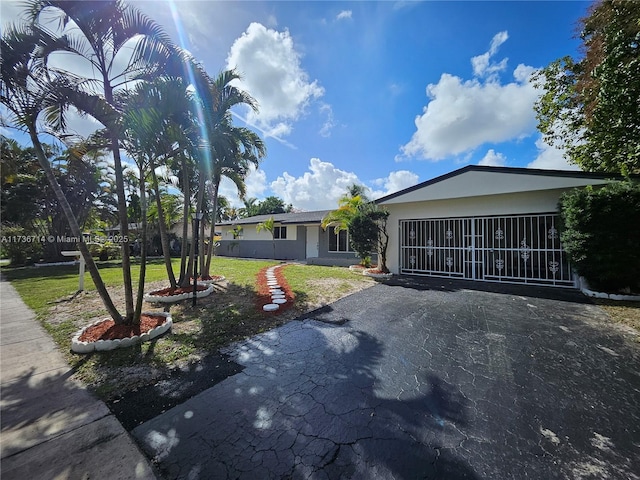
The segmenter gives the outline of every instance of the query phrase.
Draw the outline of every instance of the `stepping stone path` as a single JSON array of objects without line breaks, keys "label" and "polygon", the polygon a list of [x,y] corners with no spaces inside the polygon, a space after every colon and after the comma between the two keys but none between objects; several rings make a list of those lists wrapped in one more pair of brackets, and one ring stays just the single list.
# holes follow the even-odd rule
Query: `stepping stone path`
[{"label": "stepping stone path", "polygon": [[264,311],[271,312],[278,310],[280,306],[287,303],[286,295],[278,281],[275,274],[275,270],[280,267],[279,265],[268,268],[266,272],[267,285],[269,288],[272,303],[267,304],[262,307]]}]

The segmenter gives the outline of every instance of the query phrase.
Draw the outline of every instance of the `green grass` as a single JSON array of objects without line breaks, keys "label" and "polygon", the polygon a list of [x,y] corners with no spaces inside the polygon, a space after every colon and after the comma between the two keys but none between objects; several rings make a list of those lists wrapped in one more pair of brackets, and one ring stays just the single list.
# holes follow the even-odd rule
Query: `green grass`
[{"label": "green grass", "polygon": [[[85,287],[88,291],[74,298],[78,285],[78,266],[67,266],[32,268],[2,268],[3,275],[7,277],[29,307],[35,311],[40,321],[66,355],[69,362],[77,371],[77,375],[105,399],[119,392],[155,382],[168,374],[171,369],[187,364],[230,343],[278,326],[318,306],[332,302],[352,292],[373,284],[370,278],[355,275],[345,268],[298,265],[287,266],[283,271],[286,279],[295,294],[294,306],[276,315],[263,312],[257,305],[257,275],[260,270],[278,262],[214,257],[211,274],[226,276],[227,282],[217,286],[213,294],[198,301],[196,308],[192,308],[190,301],[172,305],[170,309],[174,322],[171,333],[132,348],[88,355],[77,355],[70,352],[70,339],[77,330],[96,318],[106,317],[106,312],[93,288],[93,283],[88,273],[85,277]],[[107,287],[115,292],[122,287],[122,274],[120,261],[99,262],[101,275]],[[146,283],[167,279],[164,261],[154,259],[147,263]],[[132,269],[133,281],[137,282],[139,265],[135,262]],[[174,259],[174,272],[178,271],[180,259]]]}]

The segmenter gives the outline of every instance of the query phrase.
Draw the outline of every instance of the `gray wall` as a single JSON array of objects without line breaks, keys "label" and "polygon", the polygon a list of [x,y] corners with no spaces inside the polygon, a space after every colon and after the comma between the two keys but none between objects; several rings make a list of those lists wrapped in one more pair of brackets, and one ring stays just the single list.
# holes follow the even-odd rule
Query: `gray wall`
[{"label": "gray wall", "polygon": [[[307,227],[319,229],[319,257],[306,259],[306,226],[297,226],[296,240],[275,240],[275,260],[307,260],[308,264],[346,266],[357,264],[361,261],[354,252],[329,252],[329,233],[319,227]],[[220,246],[215,250],[216,255],[243,258],[251,258],[274,259],[273,242],[270,240],[220,240]],[[376,262],[376,255],[372,253],[372,261]]]},{"label": "gray wall", "polygon": [[[325,230],[320,228],[319,241],[319,256],[321,260],[332,260],[334,265],[351,265],[359,263],[360,260],[354,252],[329,252],[329,229]],[[327,263],[318,263],[322,265]]]},{"label": "gray wall", "polygon": [[[271,240],[220,240],[220,246],[215,250],[216,255],[244,258],[251,258],[274,259],[274,242]],[[302,226],[297,226],[296,240],[275,240],[275,259],[280,260],[304,260],[306,253],[306,229]]]}]

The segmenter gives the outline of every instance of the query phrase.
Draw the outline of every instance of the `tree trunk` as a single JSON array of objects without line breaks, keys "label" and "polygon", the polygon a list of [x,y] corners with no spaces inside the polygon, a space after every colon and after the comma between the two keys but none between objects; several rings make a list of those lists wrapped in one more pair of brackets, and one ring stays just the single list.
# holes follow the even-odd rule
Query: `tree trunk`
[{"label": "tree trunk", "polygon": [[140,205],[141,209],[142,241],[140,257],[140,267],[138,289],[134,314],[132,321],[133,324],[139,324],[141,315],[144,294],[146,271],[147,241],[147,200],[145,186],[144,170],[140,164]]},{"label": "tree trunk", "polygon": [[179,279],[178,283],[182,286],[186,278],[188,278],[187,272],[188,238],[188,229],[190,197],[191,197],[190,188],[190,183],[186,159],[182,155],[183,165],[183,193],[184,197],[183,210],[183,223],[181,249],[181,258]]},{"label": "tree trunk", "polygon": [[88,270],[100,297],[109,314],[116,324],[120,324],[124,323],[124,319],[113,303],[113,302],[100,275],[99,271],[89,251],[73,213],[71,208],[50,166],[49,162],[44,153],[38,137],[35,128],[29,128],[29,133],[39,162],[44,171],[50,186],[53,190],[68,221],[73,236],[79,237],[78,249],[81,252]]},{"label": "tree trunk", "polygon": [[[133,292],[132,283],[129,246],[128,215],[126,201],[123,170],[120,153],[118,132],[114,129],[118,127],[107,126],[109,133],[111,144],[111,148],[114,159],[114,164],[118,213],[120,225],[122,264],[123,281],[125,300],[125,323],[130,324],[133,318],[134,312]],[[102,68],[103,85],[105,100],[109,105],[114,105],[113,92],[106,68]]]},{"label": "tree trunk", "polygon": [[[156,193],[156,204],[158,212],[158,218],[161,241],[165,266],[170,284],[172,288],[176,288],[176,281],[172,265],[170,248],[164,212],[161,201],[159,186],[153,160],[150,160],[150,168],[152,177],[153,187]],[[143,221],[145,224],[146,217],[143,216]]]},{"label": "tree trunk", "polygon": [[[205,233],[204,217],[199,222],[199,241],[198,250],[199,270],[200,272],[204,271],[205,263],[205,258],[204,254],[205,250]],[[199,212],[204,212],[204,195],[206,180],[203,172],[201,170],[199,178],[199,188],[196,205],[196,214]]]},{"label": "tree trunk", "polygon": [[119,143],[117,137],[111,134],[111,144],[114,161],[118,215],[120,226],[122,263],[123,281],[125,300],[125,321],[128,325],[132,321],[134,312],[132,282],[128,234],[128,219],[126,201],[124,186],[124,178],[122,172],[122,165],[119,148]]},{"label": "tree trunk", "polygon": [[214,179],[213,192],[213,205],[212,207],[213,211],[213,215],[211,225],[211,229],[209,239],[209,249],[204,270],[200,273],[203,279],[210,276],[210,272],[211,262],[213,254],[215,241],[215,234],[216,220],[218,201],[219,184],[220,180],[218,179]]}]

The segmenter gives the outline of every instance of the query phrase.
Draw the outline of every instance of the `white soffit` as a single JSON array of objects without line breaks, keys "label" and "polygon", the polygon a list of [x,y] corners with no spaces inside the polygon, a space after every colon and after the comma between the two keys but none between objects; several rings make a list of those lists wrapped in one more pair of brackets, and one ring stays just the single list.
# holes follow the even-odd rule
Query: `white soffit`
[{"label": "white soffit", "polygon": [[550,175],[502,172],[480,171],[467,171],[451,177],[411,190],[404,194],[400,193],[386,200],[382,199],[378,202],[383,205],[435,200],[515,193],[545,190],[565,189],[590,185],[599,185],[609,182],[603,179],[564,175]]}]

